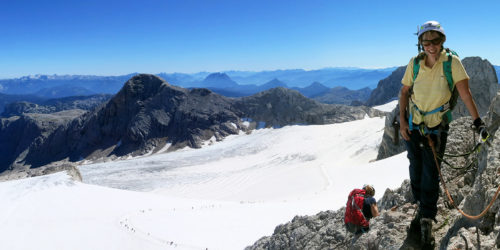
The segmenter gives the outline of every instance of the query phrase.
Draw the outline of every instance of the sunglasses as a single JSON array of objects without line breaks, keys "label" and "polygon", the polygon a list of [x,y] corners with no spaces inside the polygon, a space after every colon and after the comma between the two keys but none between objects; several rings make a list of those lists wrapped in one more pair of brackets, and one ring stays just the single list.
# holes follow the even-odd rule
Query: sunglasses
[{"label": "sunglasses", "polygon": [[422,43],[420,43],[424,46],[428,46],[432,44],[431,43],[434,45],[438,45],[444,40],[440,37],[437,37],[437,38],[430,40],[422,40]]}]

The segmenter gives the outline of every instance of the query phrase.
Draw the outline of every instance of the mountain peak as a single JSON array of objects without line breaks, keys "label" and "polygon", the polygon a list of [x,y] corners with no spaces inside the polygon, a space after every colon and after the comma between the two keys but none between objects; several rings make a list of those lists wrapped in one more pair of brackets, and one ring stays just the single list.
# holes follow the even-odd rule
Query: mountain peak
[{"label": "mountain peak", "polygon": [[203,81],[201,85],[204,87],[213,88],[224,88],[237,86],[238,84],[234,81],[226,74],[225,73],[217,72],[218,73],[213,73],[207,76]]},{"label": "mountain peak", "polygon": [[276,78],[275,78],[270,81],[262,85],[265,86],[266,86],[266,88],[283,87],[287,87],[287,84]]},{"label": "mountain peak", "polygon": [[217,73],[213,73],[209,75],[204,79],[206,80],[210,80],[214,79],[221,80],[231,80],[229,76],[225,73],[219,72],[215,72]]},{"label": "mountain peak", "polygon": [[317,81],[316,81],[312,83],[308,86],[304,88],[319,88],[323,90],[325,89],[329,89],[329,88]]},{"label": "mountain peak", "polygon": [[304,96],[311,98],[313,98],[323,94],[327,93],[330,89],[322,84],[316,81],[314,82],[308,86],[303,88],[294,88],[300,91]]},{"label": "mountain peak", "polygon": [[163,79],[155,75],[151,74],[138,74],[134,76],[128,81],[163,81]]},{"label": "mountain peak", "polygon": [[124,97],[129,100],[131,96],[143,100],[153,96],[157,94],[161,91],[162,87],[169,84],[161,78],[157,76],[150,74],[138,74],[127,81],[121,90],[119,91],[114,99]]}]

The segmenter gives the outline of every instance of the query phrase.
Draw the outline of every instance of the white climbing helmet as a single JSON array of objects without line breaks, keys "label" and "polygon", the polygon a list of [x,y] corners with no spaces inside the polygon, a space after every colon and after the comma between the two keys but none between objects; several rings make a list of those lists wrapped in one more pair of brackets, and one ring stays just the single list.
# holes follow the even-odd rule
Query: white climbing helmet
[{"label": "white climbing helmet", "polygon": [[419,27],[418,34],[417,32],[419,39],[421,35],[426,32],[429,31],[433,30],[441,33],[445,36],[446,36],[443,28],[439,22],[435,21],[428,21]]}]

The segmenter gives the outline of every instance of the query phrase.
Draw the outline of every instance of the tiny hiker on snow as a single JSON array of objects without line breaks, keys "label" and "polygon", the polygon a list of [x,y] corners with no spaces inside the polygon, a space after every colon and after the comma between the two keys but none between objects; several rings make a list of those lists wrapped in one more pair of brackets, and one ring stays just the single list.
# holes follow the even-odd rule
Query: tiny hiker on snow
[{"label": "tiny hiker on snow", "polygon": [[370,185],[364,185],[363,189],[355,189],[350,192],[346,206],[345,217],[345,226],[348,231],[357,235],[369,231],[369,221],[370,219],[379,215],[378,206],[377,208],[376,200],[373,196],[375,195],[375,189]]}]

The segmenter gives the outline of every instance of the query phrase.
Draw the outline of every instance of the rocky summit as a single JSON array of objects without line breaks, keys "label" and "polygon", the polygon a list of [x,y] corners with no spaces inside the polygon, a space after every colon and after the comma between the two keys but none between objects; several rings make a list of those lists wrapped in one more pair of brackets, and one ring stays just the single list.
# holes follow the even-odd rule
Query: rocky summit
[{"label": "rocky summit", "polygon": [[[288,223],[276,227],[273,234],[262,238],[245,249],[249,250],[258,249],[413,249],[405,247],[406,231],[416,211],[416,205],[411,203],[412,199],[409,181],[407,180],[402,183],[401,187],[395,190],[386,190],[383,196],[378,202],[381,215],[370,220],[370,230],[359,237],[355,237],[344,229],[344,207],[336,211],[324,211],[312,216],[297,216]],[[491,133],[495,138],[490,145],[484,143],[480,152],[472,154],[468,157],[444,157],[451,166],[443,164],[442,171],[447,188],[456,205],[466,213],[472,215],[479,215],[493,199],[495,193],[500,183],[500,143],[496,142],[500,123],[500,93],[498,93],[490,106],[487,119],[487,124]],[[469,219],[461,215],[452,205],[446,196],[441,184],[437,221],[433,226],[433,232],[436,242],[436,249],[500,249],[500,199],[495,200],[491,208],[485,212],[484,216],[476,220]],[[468,151],[475,145],[477,141],[469,127],[470,117],[463,117],[452,122],[446,153],[452,155],[457,155]]]},{"label": "rocky summit", "polygon": [[[73,163],[84,160],[97,161],[154,153],[163,149],[170,151],[187,146],[197,148],[205,141],[213,137],[220,140],[229,135],[244,132],[251,132],[252,129],[264,127],[279,127],[295,124],[326,124],[361,119],[367,116],[381,116],[385,113],[366,107],[352,107],[322,104],[307,98],[296,91],[283,88],[274,88],[246,98],[230,98],[219,95],[207,89],[185,89],[171,85],[157,76],[146,74],[139,74],[128,80],[120,91],[108,101],[91,110],[50,126],[50,131],[39,125],[32,126],[38,122],[15,122],[16,118],[2,118],[0,130],[1,147],[8,156],[2,157],[1,172],[9,168],[12,172],[56,164]],[[34,126],[35,131],[44,130],[43,136],[38,132],[26,138],[20,151],[18,145],[12,143],[10,130],[22,131]],[[34,117],[24,113],[22,117]]]}]

